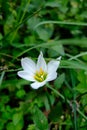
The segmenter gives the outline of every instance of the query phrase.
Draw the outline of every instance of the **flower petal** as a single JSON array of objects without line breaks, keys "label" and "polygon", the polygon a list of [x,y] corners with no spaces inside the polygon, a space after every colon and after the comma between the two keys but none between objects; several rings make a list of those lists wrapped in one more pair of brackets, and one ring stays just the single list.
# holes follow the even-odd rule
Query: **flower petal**
[{"label": "flower petal", "polygon": [[40,54],[38,58],[37,65],[37,70],[40,70],[41,67],[46,73],[47,69],[47,66],[45,61],[43,57],[43,53],[41,51]]},{"label": "flower petal", "polygon": [[25,57],[27,58],[22,58],[21,60],[21,64],[24,70],[24,71],[29,72],[27,71],[34,73],[36,68],[36,66],[34,62],[34,61],[29,58]]},{"label": "flower petal", "polygon": [[58,58],[56,59],[58,60],[51,60],[48,64],[48,74],[51,73],[55,72],[55,70],[56,72],[59,66],[61,57],[60,57]]},{"label": "flower petal", "polygon": [[25,71],[19,71],[17,74],[18,76],[26,80],[31,81],[35,81],[34,77],[35,76],[31,75]]},{"label": "flower petal", "polygon": [[42,82],[35,82],[31,84],[31,86],[33,89],[37,89],[45,85],[47,81],[46,80]]},{"label": "flower petal", "polygon": [[57,78],[57,72],[52,73],[48,74],[48,76],[46,80],[49,81],[51,81]]}]

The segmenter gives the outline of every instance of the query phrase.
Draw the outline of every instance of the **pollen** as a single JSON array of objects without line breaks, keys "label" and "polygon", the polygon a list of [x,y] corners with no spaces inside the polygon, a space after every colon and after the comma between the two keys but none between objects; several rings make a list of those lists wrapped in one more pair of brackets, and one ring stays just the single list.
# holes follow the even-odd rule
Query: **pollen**
[{"label": "pollen", "polygon": [[35,76],[34,74],[34,79],[38,81],[39,82],[40,82],[44,81],[47,77],[47,73],[43,71],[43,69],[41,67],[39,71],[36,71]]}]

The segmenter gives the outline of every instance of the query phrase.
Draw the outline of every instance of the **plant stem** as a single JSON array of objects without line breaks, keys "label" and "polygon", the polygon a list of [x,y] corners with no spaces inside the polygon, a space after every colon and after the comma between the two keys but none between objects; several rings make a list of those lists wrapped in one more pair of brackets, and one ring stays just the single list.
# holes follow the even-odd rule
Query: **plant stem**
[{"label": "plant stem", "polygon": [[[72,104],[68,99],[64,99],[66,98],[59,92],[50,85],[47,83],[47,85],[46,83],[47,87],[53,91],[65,101],[71,106]],[[76,107],[76,111],[86,120],[87,120],[87,117],[81,112],[79,108]]]},{"label": "plant stem", "polygon": [[52,90],[64,100],[65,100],[64,96],[55,89],[48,84],[47,83],[47,87],[51,89]]},{"label": "plant stem", "polygon": [[76,90],[74,89],[76,85],[75,86],[76,83],[74,77],[74,73],[71,69],[70,71],[71,81],[72,85],[72,89],[73,101],[72,107],[73,109],[73,114],[74,118],[73,116],[74,122],[73,120],[74,126],[74,130],[78,130],[77,121],[77,106],[78,108],[76,101]]},{"label": "plant stem", "polygon": [[74,100],[73,104],[73,108],[74,118],[74,129],[77,130],[78,130],[77,123],[77,105],[75,101],[76,101],[76,98],[75,93],[73,99],[74,97],[73,102]]},{"label": "plant stem", "polygon": [[0,78],[0,88],[5,74],[5,71],[3,71]]}]

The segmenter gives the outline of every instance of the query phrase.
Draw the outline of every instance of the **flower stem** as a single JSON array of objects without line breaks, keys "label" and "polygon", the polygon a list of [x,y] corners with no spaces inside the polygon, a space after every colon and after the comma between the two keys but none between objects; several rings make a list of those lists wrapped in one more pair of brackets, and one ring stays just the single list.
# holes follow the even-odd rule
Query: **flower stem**
[{"label": "flower stem", "polygon": [[64,100],[65,100],[64,96],[55,89],[52,87],[47,83],[46,85],[48,85],[46,86],[52,90]]}]

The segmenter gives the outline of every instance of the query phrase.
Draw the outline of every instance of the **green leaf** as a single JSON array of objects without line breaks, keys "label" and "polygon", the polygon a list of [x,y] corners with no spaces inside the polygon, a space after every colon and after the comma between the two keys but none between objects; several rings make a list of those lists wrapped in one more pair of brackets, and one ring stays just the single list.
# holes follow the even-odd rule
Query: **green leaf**
[{"label": "green leaf", "polygon": [[[56,58],[59,54],[60,55],[64,56],[65,54],[64,49],[62,45],[60,45],[56,44],[58,45],[50,46],[50,49],[48,51],[49,57],[55,57],[56,55]],[[49,47],[48,46],[48,48],[49,48]]]},{"label": "green leaf", "polygon": [[36,25],[40,22],[40,19],[35,16],[31,18],[27,21],[27,23],[28,27],[27,25],[28,29],[32,29],[30,30],[32,31]]},{"label": "green leaf", "polygon": [[8,123],[6,128],[8,128],[5,130],[15,130],[15,128],[12,122],[10,123]]},{"label": "green leaf", "polygon": [[17,90],[16,96],[19,98],[21,98],[26,94],[24,90],[23,89],[18,91]]},{"label": "green leaf", "polygon": [[53,28],[52,24],[47,24],[49,25],[38,27],[36,30],[36,31],[40,39],[45,41],[49,40],[53,32]]},{"label": "green leaf", "polygon": [[36,130],[35,126],[36,125],[32,124],[28,126],[27,130]]},{"label": "green leaf", "polygon": [[17,123],[19,124],[14,125],[13,122],[8,123],[6,127],[6,130],[22,130],[23,126],[23,120],[19,120],[21,121]]},{"label": "green leaf", "polygon": [[49,129],[48,122],[46,117],[43,113],[43,112],[40,111],[39,108],[35,107],[35,111],[33,116],[33,120],[35,124],[38,129],[39,130],[48,130]]},{"label": "green leaf", "polygon": [[52,48],[52,49],[61,55],[62,55],[66,54],[64,53],[64,49],[62,45],[54,45]]},{"label": "green leaf", "polygon": [[54,122],[58,122],[60,119],[61,114],[62,116],[62,106],[61,102],[58,102],[57,105],[52,108],[50,114],[49,115],[49,119],[53,121]]},{"label": "green leaf", "polygon": [[57,89],[61,88],[62,85],[65,79],[65,74],[64,73],[59,76],[58,77],[54,82],[54,84]]},{"label": "green leaf", "polygon": [[80,92],[80,93],[84,93],[87,92],[87,76],[84,71],[79,71],[78,76],[77,77],[80,83],[77,85],[76,90]]},{"label": "green leaf", "polygon": [[61,67],[64,68],[68,68],[69,69],[70,68],[75,69],[79,69],[86,70],[87,72],[87,65],[84,63],[80,61],[70,60],[61,60]]},{"label": "green leaf", "polygon": [[18,124],[23,117],[22,118],[22,113],[20,112],[21,113],[17,113],[13,115],[13,124],[16,125]]},{"label": "green leaf", "polygon": [[59,5],[60,7],[59,2],[55,1],[48,1],[50,2],[46,2],[45,6],[50,7],[59,7]]}]

